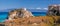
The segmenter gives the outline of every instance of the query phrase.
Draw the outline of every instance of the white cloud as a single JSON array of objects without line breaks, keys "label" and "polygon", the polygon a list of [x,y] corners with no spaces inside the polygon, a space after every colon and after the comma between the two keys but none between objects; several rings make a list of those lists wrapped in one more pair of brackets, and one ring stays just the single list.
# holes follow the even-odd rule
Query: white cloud
[{"label": "white cloud", "polygon": [[44,10],[48,10],[48,8],[43,8]]},{"label": "white cloud", "polygon": [[60,7],[60,4],[59,5]]},{"label": "white cloud", "polygon": [[30,9],[36,9],[34,8],[27,8]]},{"label": "white cloud", "polygon": [[42,9],[40,8],[35,8],[38,9]]}]

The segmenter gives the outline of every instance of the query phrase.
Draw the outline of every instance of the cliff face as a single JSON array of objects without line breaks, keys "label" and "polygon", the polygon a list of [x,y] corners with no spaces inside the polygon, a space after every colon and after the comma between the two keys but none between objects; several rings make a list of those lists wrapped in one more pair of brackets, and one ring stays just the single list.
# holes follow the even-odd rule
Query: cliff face
[{"label": "cliff face", "polygon": [[10,20],[11,20],[18,17],[21,18],[25,18],[26,17],[27,18],[31,16],[33,16],[31,12],[26,10],[27,9],[21,9],[23,8],[19,9],[13,10],[9,12],[9,16],[8,16]]},{"label": "cliff face", "polygon": [[33,16],[31,12],[26,10],[27,9],[19,9],[22,10],[17,12],[19,13],[17,13],[19,17],[24,17],[22,18],[27,17]]},{"label": "cliff face", "polygon": [[51,5],[49,6],[48,7],[48,13],[46,14],[56,16],[60,16],[59,10],[60,12],[59,8],[60,10],[59,5]]},{"label": "cliff face", "polygon": [[[60,24],[60,23],[59,23],[60,21],[59,18],[60,20],[60,16],[38,16],[40,17],[35,17],[23,18],[19,18],[12,20],[7,21],[9,22],[5,22],[7,26],[54,26],[58,25],[60,26],[59,24]],[[56,23],[58,20],[59,22],[57,23]]]}]

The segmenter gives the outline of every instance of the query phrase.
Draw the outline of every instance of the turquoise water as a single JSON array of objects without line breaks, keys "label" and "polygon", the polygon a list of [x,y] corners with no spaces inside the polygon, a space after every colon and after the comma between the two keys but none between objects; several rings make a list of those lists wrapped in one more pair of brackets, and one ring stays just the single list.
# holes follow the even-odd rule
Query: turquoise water
[{"label": "turquoise water", "polygon": [[[4,22],[5,20],[6,18],[7,20],[8,12],[0,12],[0,22]],[[35,16],[46,16],[46,13],[44,12],[33,12],[31,13]]]},{"label": "turquoise water", "polygon": [[35,16],[46,16],[46,12],[33,12],[31,13]]},{"label": "turquoise water", "polygon": [[7,14],[2,14],[4,15],[0,15],[0,22],[4,22],[7,17]]},{"label": "turquoise water", "polygon": [[4,22],[8,15],[8,13],[6,12],[0,12],[0,22]]},{"label": "turquoise water", "polygon": [[32,14],[35,16],[46,16],[46,14]]}]

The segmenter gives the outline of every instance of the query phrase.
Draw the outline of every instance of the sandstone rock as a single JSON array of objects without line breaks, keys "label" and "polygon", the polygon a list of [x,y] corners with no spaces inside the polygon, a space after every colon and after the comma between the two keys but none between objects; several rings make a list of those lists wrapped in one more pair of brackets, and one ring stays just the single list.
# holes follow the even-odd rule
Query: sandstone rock
[{"label": "sandstone rock", "polygon": [[9,12],[9,14],[8,19],[11,20],[16,16],[17,11],[13,10]]},{"label": "sandstone rock", "polygon": [[19,9],[13,10],[9,12],[9,17],[8,15],[9,19],[10,20],[11,20],[15,18],[15,17],[19,18],[17,17],[24,18],[26,17],[27,18],[31,16],[33,16],[31,12],[27,10],[25,9],[27,8],[21,8]]},{"label": "sandstone rock", "polygon": [[17,13],[19,17],[24,17],[22,18],[27,17],[33,16],[31,12],[26,10],[27,9],[19,9],[22,10],[18,13]]},{"label": "sandstone rock", "polygon": [[54,22],[52,17],[46,16],[43,16],[39,17],[35,17],[23,18],[19,18],[12,21],[5,23],[9,25],[7,26],[11,25],[9,26],[50,26],[51,25],[52,26]]},{"label": "sandstone rock", "polygon": [[49,6],[48,7],[48,11],[47,15],[48,15],[52,16],[50,15],[55,16],[60,16],[60,11],[59,13],[60,9],[59,11],[60,8],[59,5],[51,5]]}]

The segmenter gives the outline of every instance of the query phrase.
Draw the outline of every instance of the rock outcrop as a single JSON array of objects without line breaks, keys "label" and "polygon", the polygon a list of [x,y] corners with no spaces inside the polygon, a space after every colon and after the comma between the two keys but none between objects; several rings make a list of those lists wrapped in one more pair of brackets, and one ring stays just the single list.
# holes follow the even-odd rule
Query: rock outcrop
[{"label": "rock outcrop", "polygon": [[60,9],[59,5],[51,5],[49,6],[48,7],[48,11],[47,15],[49,15],[52,16],[50,15],[56,16],[60,16],[60,11],[59,13]]},{"label": "rock outcrop", "polygon": [[[25,9],[15,9],[17,10],[12,10],[9,14],[9,20],[5,21],[5,25],[8,26],[55,26],[57,24],[60,24],[60,16],[40,16],[36,17],[38,16],[35,17],[33,16],[31,12],[30,12]],[[59,25],[59,26],[60,26],[60,25]]]},{"label": "rock outcrop", "polygon": [[18,17],[21,18],[25,18],[26,17],[27,18],[31,16],[33,16],[32,13],[24,8],[19,8],[21,9],[16,9],[9,12],[9,14],[8,19],[11,20]]},{"label": "rock outcrop", "polygon": [[[50,15],[50,14],[53,15],[53,13],[55,14],[54,16],[39,16],[38,17],[37,16],[35,17],[32,15],[32,13],[29,11],[23,8],[20,9],[13,10],[9,12],[9,16],[8,17],[9,17],[9,19],[5,21],[5,24],[6,26],[60,26],[60,16],[55,16],[56,14],[53,12],[52,14],[50,12],[52,12],[51,10],[53,10],[53,8],[50,10],[48,14]],[[55,9],[55,8],[54,8]],[[57,10],[56,11],[57,11]]]},{"label": "rock outcrop", "polygon": [[20,17],[24,17],[22,18],[27,17],[33,16],[31,12],[23,8],[23,10],[21,7],[20,12],[19,10],[17,14],[19,18]]},{"label": "rock outcrop", "polygon": [[35,17],[23,18],[18,18],[14,20],[7,22],[6,23],[7,26],[53,26],[54,25],[54,21],[53,17],[47,16],[41,16],[39,17]]}]

